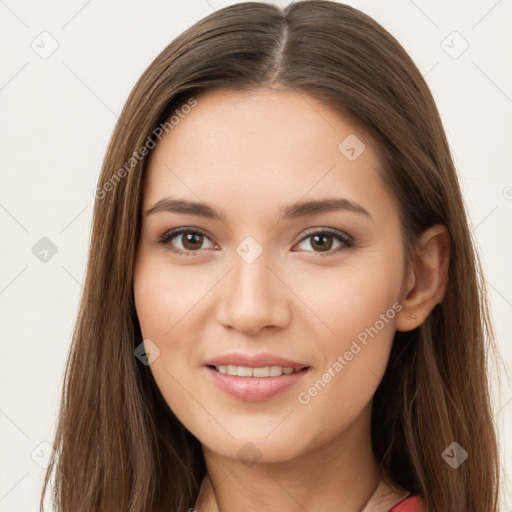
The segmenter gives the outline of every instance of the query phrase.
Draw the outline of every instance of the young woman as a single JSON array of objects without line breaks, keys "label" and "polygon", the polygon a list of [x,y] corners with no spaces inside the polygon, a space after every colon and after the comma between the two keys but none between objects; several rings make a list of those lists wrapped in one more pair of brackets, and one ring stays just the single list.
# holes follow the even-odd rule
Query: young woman
[{"label": "young woman", "polygon": [[295,2],[282,10],[265,3],[242,3],[221,9],[195,24],[166,47],[143,74],[130,95],[112,137],[98,185],[86,282],[68,365],[57,434],[41,502],[54,470],[53,510],[63,512],[296,510],[351,512],[497,512],[499,463],[487,381],[486,358],[494,346],[482,279],[450,151],[434,101],[420,73],[400,44],[376,22],[351,6],[318,0]]}]

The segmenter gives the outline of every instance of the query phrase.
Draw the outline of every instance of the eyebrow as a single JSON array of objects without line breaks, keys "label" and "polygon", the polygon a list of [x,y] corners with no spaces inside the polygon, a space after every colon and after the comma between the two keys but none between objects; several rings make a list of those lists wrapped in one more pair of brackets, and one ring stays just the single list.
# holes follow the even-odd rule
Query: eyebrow
[{"label": "eyebrow", "polygon": [[[326,198],[328,199],[306,201],[296,203],[282,207],[280,220],[286,220],[333,211],[345,210],[361,214],[371,219],[371,214],[364,208],[358,204],[346,198]],[[212,219],[216,219],[224,223],[226,222],[226,215],[224,211],[218,211],[204,203],[180,199],[165,198],[158,201],[146,211],[146,215],[151,215],[161,211],[176,213],[189,214]]]}]

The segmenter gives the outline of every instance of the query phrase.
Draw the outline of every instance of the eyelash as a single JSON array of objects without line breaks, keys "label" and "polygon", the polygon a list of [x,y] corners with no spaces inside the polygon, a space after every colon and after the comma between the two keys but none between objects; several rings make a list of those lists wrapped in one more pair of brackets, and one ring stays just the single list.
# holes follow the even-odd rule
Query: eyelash
[{"label": "eyelash", "polygon": [[[322,229],[310,232],[306,235],[298,242],[299,244],[311,237],[318,234],[326,234],[331,236],[343,244],[343,245],[335,249],[331,249],[325,252],[307,251],[321,257],[329,256],[342,250],[350,249],[354,247],[355,243],[353,239],[347,235],[337,230],[330,228],[324,228]],[[163,245],[169,245],[169,249],[176,254],[186,256],[196,256],[199,251],[184,251],[173,248],[170,244],[171,240],[181,234],[185,233],[189,233],[206,237],[211,241],[209,236],[203,231],[197,228],[178,228],[165,233],[159,241]]]}]

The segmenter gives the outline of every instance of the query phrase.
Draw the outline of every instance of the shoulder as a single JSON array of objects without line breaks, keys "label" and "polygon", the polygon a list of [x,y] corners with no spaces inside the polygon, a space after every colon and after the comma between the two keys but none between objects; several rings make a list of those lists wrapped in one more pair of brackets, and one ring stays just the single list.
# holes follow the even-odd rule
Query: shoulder
[{"label": "shoulder", "polygon": [[392,507],[388,512],[425,512],[424,504],[421,498],[417,495],[413,495],[406,498],[401,501]]}]

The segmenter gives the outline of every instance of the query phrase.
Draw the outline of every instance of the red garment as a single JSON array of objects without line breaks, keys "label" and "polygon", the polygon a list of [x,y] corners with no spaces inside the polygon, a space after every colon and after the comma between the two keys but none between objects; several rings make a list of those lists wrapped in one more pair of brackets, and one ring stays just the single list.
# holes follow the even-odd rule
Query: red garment
[{"label": "red garment", "polygon": [[423,512],[425,511],[423,502],[419,496],[415,495],[406,498],[395,505],[388,512]]}]

